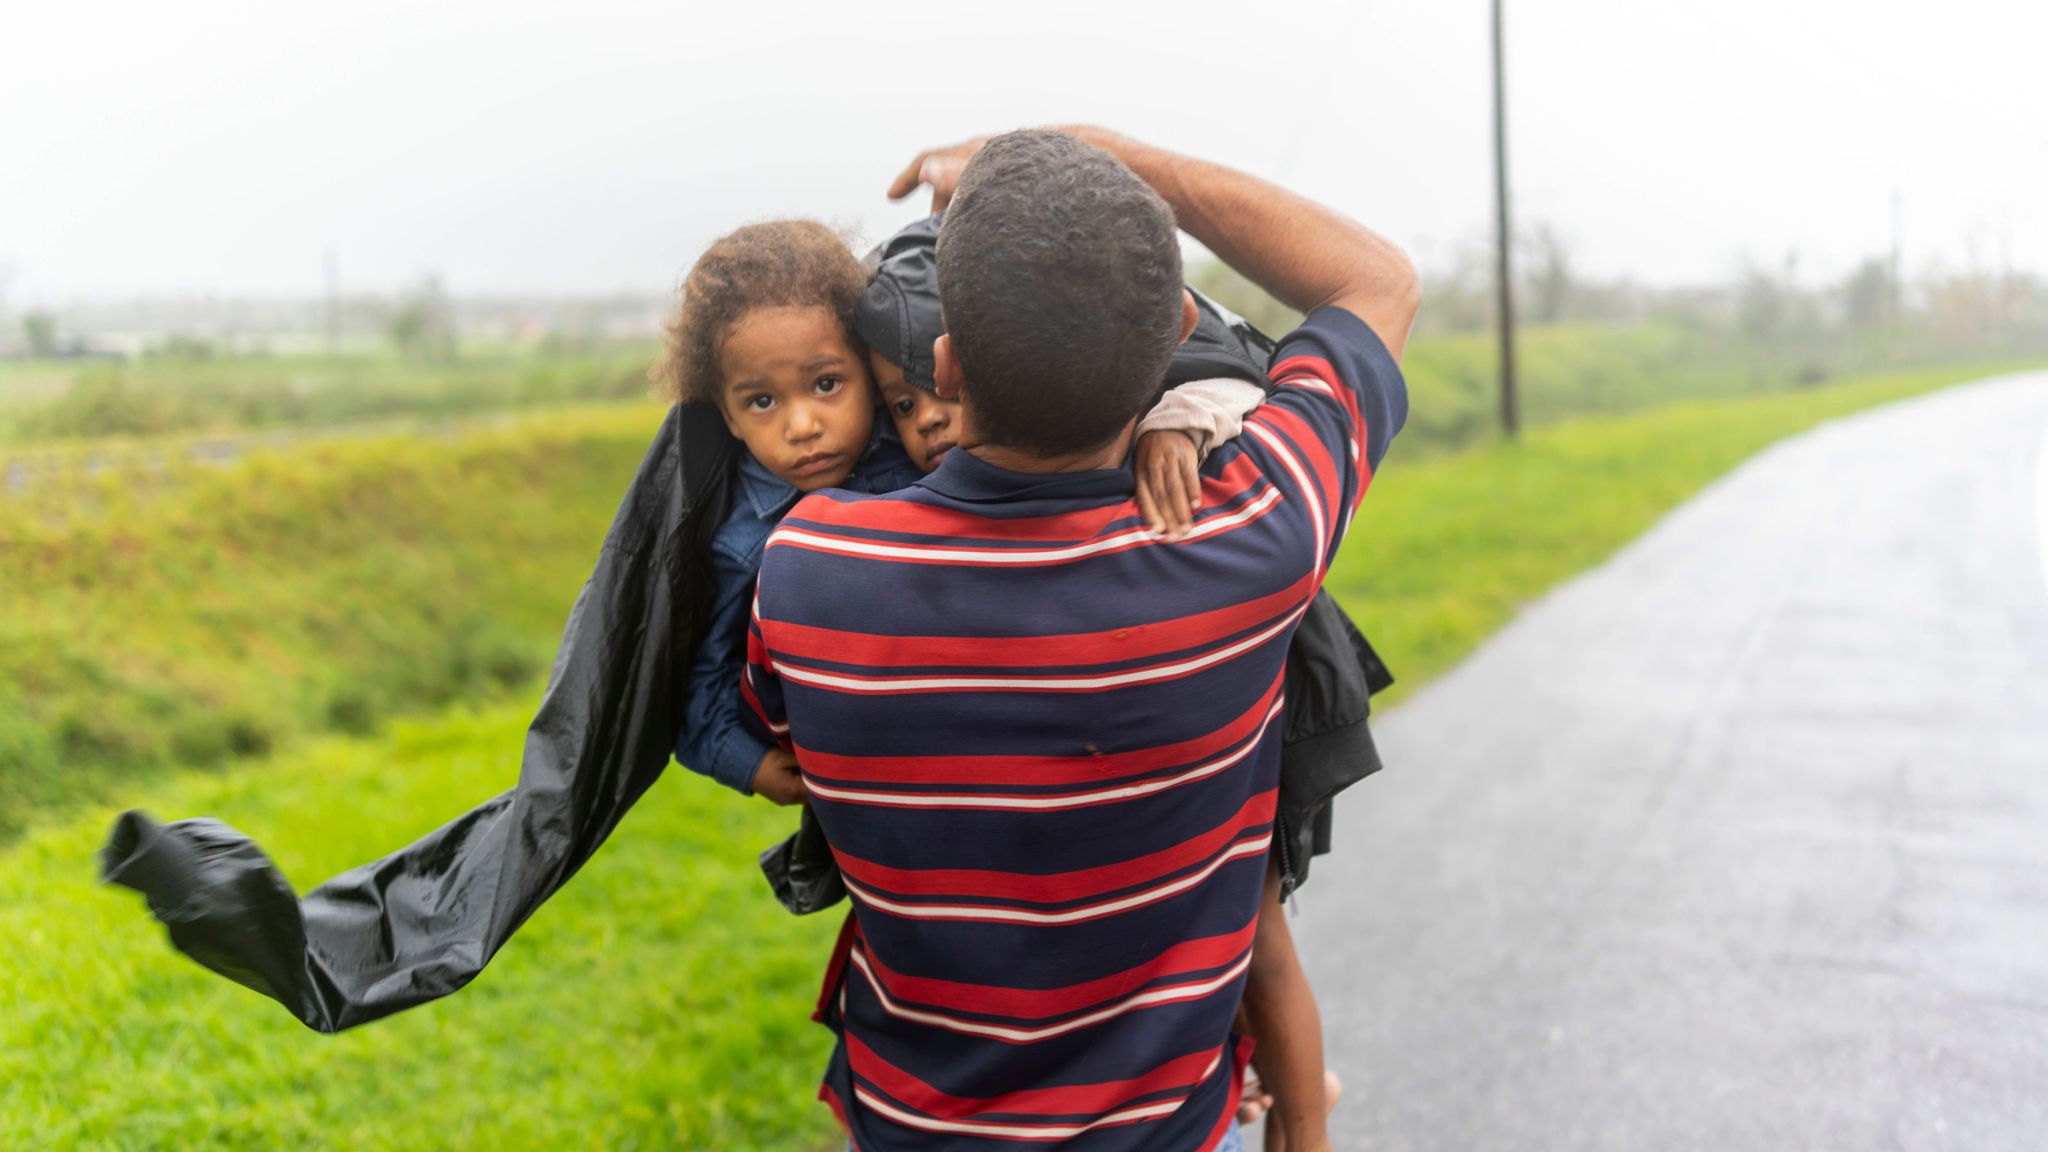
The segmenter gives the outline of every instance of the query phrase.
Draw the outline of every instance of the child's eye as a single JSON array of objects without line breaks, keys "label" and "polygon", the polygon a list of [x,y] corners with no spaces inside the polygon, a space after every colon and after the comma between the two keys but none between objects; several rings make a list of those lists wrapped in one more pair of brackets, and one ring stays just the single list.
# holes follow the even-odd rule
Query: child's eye
[{"label": "child's eye", "polygon": [[915,398],[905,397],[897,401],[892,405],[892,409],[895,414],[901,416],[906,416],[911,414],[915,407]]},{"label": "child's eye", "polygon": [[820,395],[830,395],[835,393],[843,387],[843,379],[836,376],[826,376],[819,379],[815,385],[816,392]]},{"label": "child's eye", "polygon": [[747,398],[745,402],[746,411],[757,412],[765,412],[773,406],[773,398],[765,394],[756,394]]}]

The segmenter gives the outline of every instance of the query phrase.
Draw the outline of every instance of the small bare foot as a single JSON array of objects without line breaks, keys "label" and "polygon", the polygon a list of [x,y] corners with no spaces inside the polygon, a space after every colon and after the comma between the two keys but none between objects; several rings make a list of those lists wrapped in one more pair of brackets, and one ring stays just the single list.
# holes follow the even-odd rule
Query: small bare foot
[{"label": "small bare foot", "polygon": [[1237,1117],[1240,1126],[1257,1123],[1273,1106],[1273,1097],[1265,1090],[1256,1072],[1247,1067]]}]

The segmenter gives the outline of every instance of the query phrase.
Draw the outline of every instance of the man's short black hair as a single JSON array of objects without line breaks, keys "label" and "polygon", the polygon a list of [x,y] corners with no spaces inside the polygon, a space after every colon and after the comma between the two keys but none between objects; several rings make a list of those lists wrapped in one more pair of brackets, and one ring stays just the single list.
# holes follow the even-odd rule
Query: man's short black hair
[{"label": "man's short black hair", "polygon": [[1155,397],[1180,339],[1183,310],[1181,256],[1173,213],[1162,198],[1112,155],[1064,133],[1030,129],[992,138],[968,164],[942,225],[937,252],[940,299],[947,331],[969,386],[968,400],[979,436],[989,442],[1045,458],[1104,446]]}]

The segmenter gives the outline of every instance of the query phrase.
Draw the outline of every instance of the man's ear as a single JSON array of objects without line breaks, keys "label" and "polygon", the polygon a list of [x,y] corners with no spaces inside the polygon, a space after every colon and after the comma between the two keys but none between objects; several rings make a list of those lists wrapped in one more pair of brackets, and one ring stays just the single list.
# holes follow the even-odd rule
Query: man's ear
[{"label": "man's ear", "polygon": [[1191,291],[1184,287],[1182,295],[1183,303],[1182,330],[1179,343],[1184,344],[1193,333],[1199,321],[1199,311]]},{"label": "man's ear", "polygon": [[951,401],[960,401],[966,389],[966,382],[950,339],[950,334],[938,336],[934,343],[934,379],[935,391],[940,398]]}]

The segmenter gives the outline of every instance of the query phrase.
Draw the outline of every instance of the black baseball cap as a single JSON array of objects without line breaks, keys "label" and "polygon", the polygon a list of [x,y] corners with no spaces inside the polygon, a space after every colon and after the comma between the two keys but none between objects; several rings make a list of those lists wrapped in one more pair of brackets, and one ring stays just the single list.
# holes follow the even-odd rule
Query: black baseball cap
[{"label": "black baseball cap", "polygon": [[936,392],[933,344],[945,331],[940,309],[935,253],[942,212],[904,227],[865,259],[873,274],[857,309],[855,330],[871,350],[902,369],[907,382],[929,392]]}]

